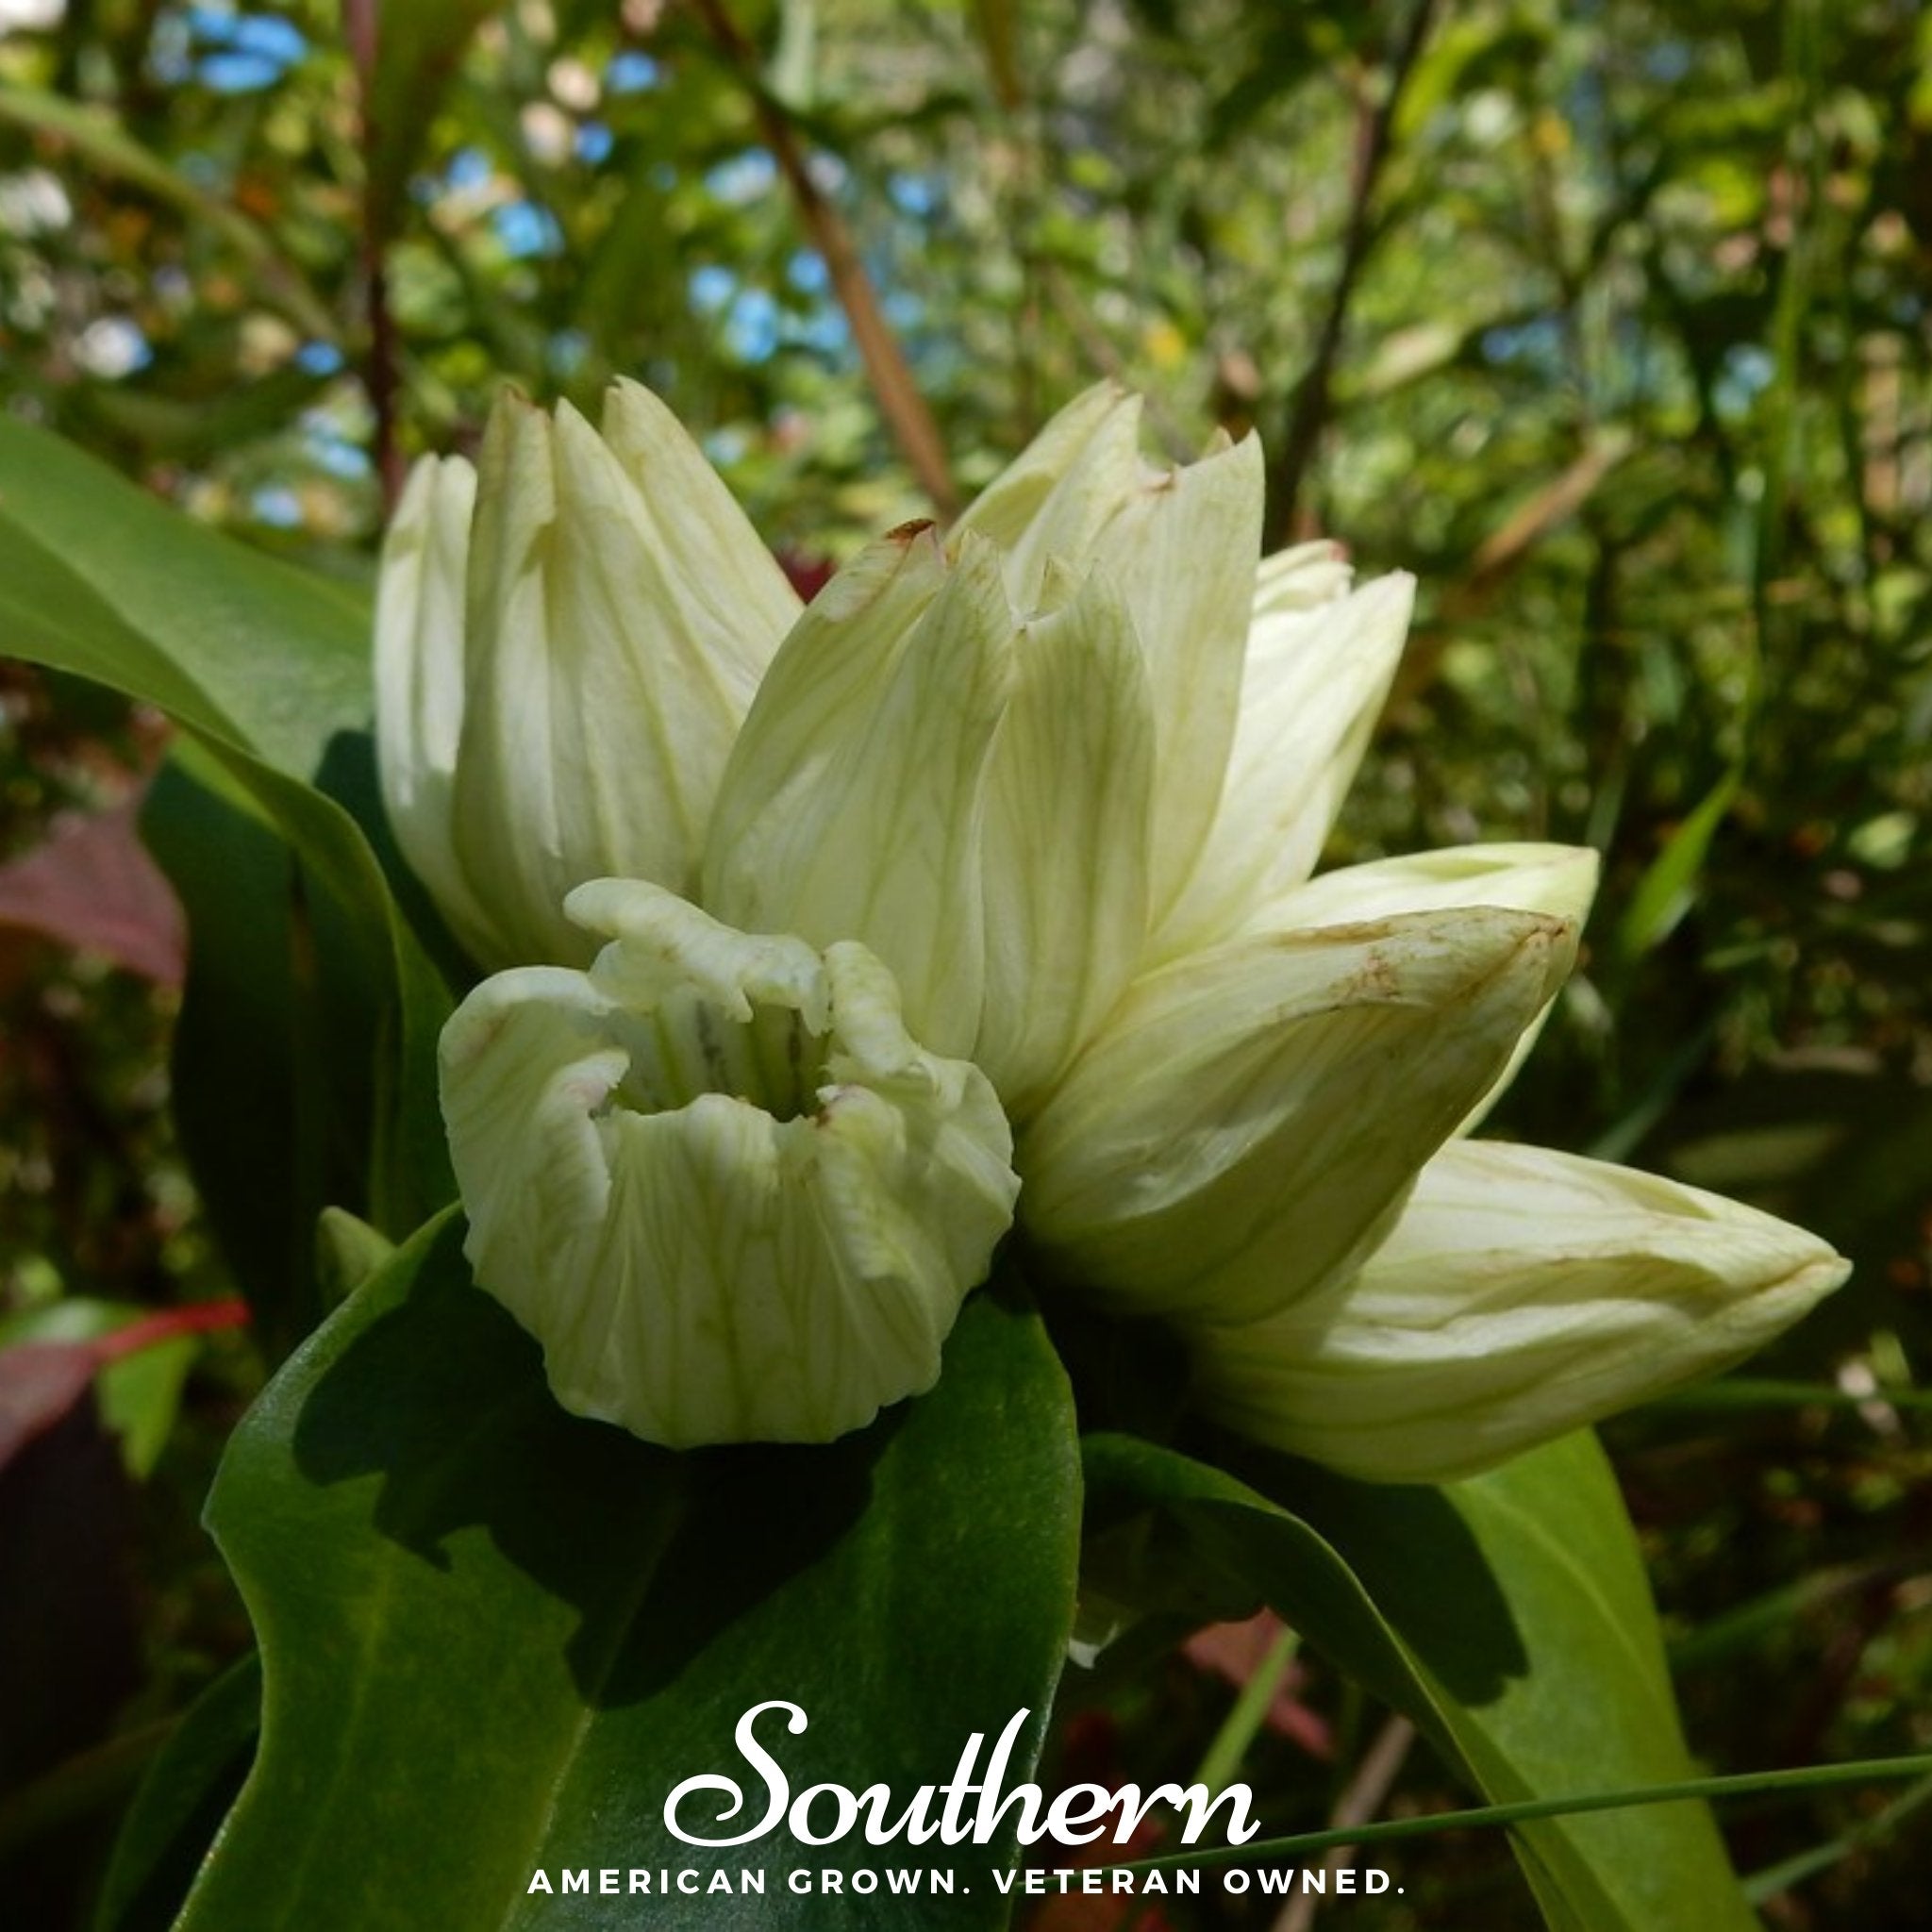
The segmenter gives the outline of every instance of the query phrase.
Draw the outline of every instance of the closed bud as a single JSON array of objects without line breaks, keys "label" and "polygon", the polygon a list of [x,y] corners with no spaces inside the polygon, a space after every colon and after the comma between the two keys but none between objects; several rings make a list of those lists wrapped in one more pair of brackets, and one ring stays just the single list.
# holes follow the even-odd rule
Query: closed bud
[{"label": "closed bud", "polygon": [[[1258,440],[1217,433],[1197,461],[1180,465],[1149,461],[1140,451],[1141,399],[1108,383],[1090,390],[1061,410],[968,510],[959,526],[1000,546],[1014,602],[1027,611],[1041,604],[1056,569],[1082,576],[1096,566],[1113,578],[1138,636],[1153,711],[1156,800],[1150,869],[1151,908],[1158,918],[1181,890],[1214,818],[1242,697],[1242,672],[1263,508],[1264,479]],[[1311,589],[1321,570],[1305,552],[1304,591]]]},{"label": "closed bud", "polygon": [[762,673],[798,610],[798,600],[701,453],[656,397],[627,382],[610,391],[601,434],[566,404],[552,417],[508,394],[493,411],[476,473],[459,458],[425,461],[412,479],[384,548],[376,639],[378,753],[385,797],[399,843],[458,937],[483,966],[587,960],[590,941],[561,912],[565,893],[587,879],[619,874],[691,891],[723,764]]},{"label": "closed bud", "polygon": [[1436,1482],[1468,1474],[1683,1383],[1728,1367],[1774,1337],[1844,1279],[1849,1266],[1819,1239],[1769,1215],[1657,1176],[1541,1148],[1463,1141],[1431,1160],[1391,1235],[1353,1279],[1267,1322],[1193,1330],[1202,1408],[1248,1435],[1353,1474],[1390,1481]]},{"label": "closed bud", "polygon": [[1021,1138],[1024,1224],[1049,1257],[1091,1296],[1127,1312],[1227,1323],[1255,1320],[1319,1291],[1381,1234],[1417,1172],[1506,1067],[1517,1041],[1566,974],[1574,955],[1574,927],[1548,915],[1476,908],[1232,942],[1184,959],[1138,981]]}]

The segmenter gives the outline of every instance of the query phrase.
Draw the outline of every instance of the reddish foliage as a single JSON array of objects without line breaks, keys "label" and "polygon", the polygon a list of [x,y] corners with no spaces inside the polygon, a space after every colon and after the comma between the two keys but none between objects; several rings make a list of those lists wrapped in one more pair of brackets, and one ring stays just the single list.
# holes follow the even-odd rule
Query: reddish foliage
[{"label": "reddish foliage", "polygon": [[0,924],[28,930],[70,948],[94,953],[162,985],[179,986],[184,974],[186,940],[182,914],[170,886],[140,841],[135,824],[141,802],[138,794],[104,812],[56,817],[44,843],[0,871]]},{"label": "reddish foliage", "polygon": [[249,1319],[245,1304],[236,1298],[157,1311],[102,1337],[77,1341],[22,1342],[0,1350],[0,1469],[4,1469],[25,1446],[55,1426],[76,1406],[101,1366],[176,1336],[241,1325]]},{"label": "reddish foliage", "polygon": [[[1283,1624],[1273,1613],[1264,1611],[1244,1622],[1206,1626],[1184,1644],[1185,1657],[1199,1668],[1219,1674],[1239,1689],[1248,1682],[1282,1632]],[[1326,1721],[1299,1699],[1306,1674],[1297,1663],[1286,1673],[1264,1719],[1270,1730],[1291,1739],[1314,1757],[1327,1762],[1334,1757],[1334,1738]]]}]

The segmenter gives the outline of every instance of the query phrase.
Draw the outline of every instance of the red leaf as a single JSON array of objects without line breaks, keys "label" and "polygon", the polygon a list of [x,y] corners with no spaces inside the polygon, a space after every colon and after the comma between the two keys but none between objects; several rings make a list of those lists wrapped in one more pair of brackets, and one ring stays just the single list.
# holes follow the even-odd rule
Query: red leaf
[{"label": "red leaf", "polygon": [[86,1342],[27,1342],[0,1350],[0,1469],[4,1469],[24,1447],[58,1423],[81,1398],[90,1384],[98,1359],[94,1344]]},{"label": "red leaf", "polygon": [[[1274,1645],[1284,1625],[1272,1612],[1264,1611],[1241,1623],[1209,1625],[1196,1632],[1183,1645],[1184,1656],[1198,1668],[1216,1674],[1239,1689],[1246,1685]],[[1300,1700],[1298,1693],[1305,1677],[1299,1663],[1291,1666],[1273,1697],[1265,1721],[1270,1729],[1293,1740],[1312,1756],[1325,1761],[1333,1757],[1334,1740],[1328,1722]]]},{"label": "red leaf", "polygon": [[141,801],[138,795],[110,809],[92,815],[63,814],[55,819],[45,842],[24,858],[0,870],[0,924],[25,928],[74,949],[94,953],[164,986],[179,986],[185,966],[185,926],[173,891],[139,840],[134,824]]},{"label": "red leaf", "polygon": [[157,1311],[95,1339],[69,1341],[25,1341],[0,1349],[0,1471],[24,1448],[61,1421],[82,1398],[98,1368],[176,1336],[241,1325],[248,1320],[246,1303],[232,1297]]}]

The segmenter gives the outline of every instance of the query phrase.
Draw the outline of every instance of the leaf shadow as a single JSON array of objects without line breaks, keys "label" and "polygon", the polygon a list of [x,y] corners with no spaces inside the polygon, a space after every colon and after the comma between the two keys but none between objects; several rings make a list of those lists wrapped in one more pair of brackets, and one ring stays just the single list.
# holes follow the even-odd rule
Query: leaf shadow
[{"label": "leaf shadow", "polygon": [[1507,1594],[1471,1526],[1455,1505],[1454,1492],[1438,1487],[1368,1482],[1341,1475],[1297,1458],[1243,1445],[1224,1457],[1231,1471],[1307,1524],[1332,1546],[1413,1655],[1458,1703],[1474,1709],[1499,1701],[1532,1667],[1526,1642]]},{"label": "leaf shadow", "polygon": [[575,1683],[588,1703],[606,1709],[641,1701],[672,1681],[734,1624],[831,1555],[865,1514],[876,1466],[900,1428],[903,1407],[858,1434],[828,1446],[757,1445],[678,1453],[648,1446],[616,1427],[569,1415],[549,1394],[537,1345],[495,1302],[472,1285],[460,1250],[462,1224],[452,1218],[404,1298],[362,1325],[302,1391],[291,1441],[300,1475],[322,1490],[375,1475],[381,1482],[371,1511],[375,1533],[445,1576],[458,1598],[475,1594],[478,1615],[488,1614],[493,1566],[476,1563],[463,1545],[475,1529],[544,1594],[571,1605],[578,1618],[566,1653]]}]

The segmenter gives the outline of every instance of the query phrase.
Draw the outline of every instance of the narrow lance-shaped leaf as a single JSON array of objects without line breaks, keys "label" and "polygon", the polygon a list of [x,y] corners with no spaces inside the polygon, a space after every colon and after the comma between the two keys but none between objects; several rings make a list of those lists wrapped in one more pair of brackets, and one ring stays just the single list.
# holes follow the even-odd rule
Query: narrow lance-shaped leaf
[{"label": "narrow lance-shaped leaf", "polygon": [[[1360,1483],[1228,1441],[1224,1471],[1129,1437],[1090,1437],[1086,1446],[1094,1545],[1116,1598],[1205,1617],[1236,1614],[1259,1597],[1371,1691],[1413,1718],[1477,1791],[1495,1802],[1669,1783],[1690,1775],[1641,1558],[1607,1459],[1590,1434],[1572,1436],[1485,1475],[1437,1489]],[[1748,1932],[1755,1925],[1706,1807],[1687,1803],[1552,1820],[1520,1827],[1514,1843],[1548,1922],[1558,1932]]]}]

